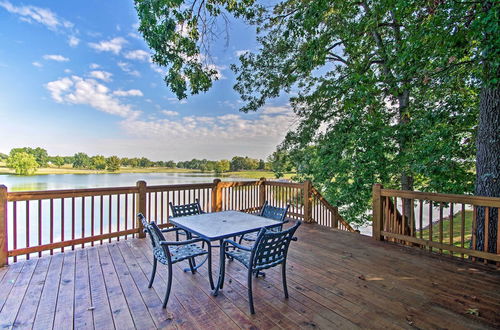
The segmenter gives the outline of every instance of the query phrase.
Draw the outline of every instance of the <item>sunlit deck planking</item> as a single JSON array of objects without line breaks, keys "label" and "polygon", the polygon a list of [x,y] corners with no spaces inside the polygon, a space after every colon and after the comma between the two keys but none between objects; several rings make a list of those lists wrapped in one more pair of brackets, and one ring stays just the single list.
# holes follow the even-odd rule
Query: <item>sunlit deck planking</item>
[{"label": "sunlit deck planking", "polygon": [[[0,269],[0,327],[12,327],[43,329],[54,328],[69,328],[72,321],[75,328],[121,329],[136,328],[195,328],[228,329],[241,327],[269,329],[294,328],[491,328],[500,326],[500,272],[489,267],[450,259],[377,241],[356,234],[332,230],[316,225],[304,224],[298,232],[299,241],[292,244],[288,264],[288,273],[290,300],[283,299],[279,269],[267,270],[266,277],[255,280],[254,293],[256,315],[249,315],[246,291],[246,275],[240,263],[229,262],[225,286],[218,297],[211,296],[204,266],[197,275],[182,272],[183,263],[175,265],[173,293],[166,311],[160,307],[165,290],[166,270],[160,266],[153,288],[148,290],[147,285],[152,263],[148,239],[131,239],[16,263]],[[218,260],[218,251],[214,251],[214,271]]]}]

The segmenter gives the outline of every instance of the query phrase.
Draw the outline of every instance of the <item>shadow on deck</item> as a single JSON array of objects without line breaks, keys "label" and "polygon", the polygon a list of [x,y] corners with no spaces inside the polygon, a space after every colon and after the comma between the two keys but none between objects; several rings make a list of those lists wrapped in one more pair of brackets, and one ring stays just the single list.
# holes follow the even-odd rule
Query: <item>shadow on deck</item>
[{"label": "shadow on deck", "polygon": [[[299,242],[292,242],[288,265],[288,283],[290,298],[286,301],[283,296],[279,268],[266,270],[266,277],[253,280],[256,315],[249,315],[246,291],[246,271],[238,262],[229,262],[224,288],[216,298],[211,295],[204,265],[196,275],[182,272],[185,263],[175,264],[173,290],[167,310],[160,308],[165,291],[166,268],[160,264],[153,288],[147,288],[152,262],[148,239],[131,239],[16,263],[0,269],[0,328],[14,327],[43,329],[56,328],[89,328],[107,329],[186,328],[220,329],[241,328],[433,328],[491,328],[500,326],[500,272],[486,266],[453,260],[448,258],[373,240],[356,234],[332,230],[316,225],[303,225],[298,231]],[[218,251],[214,251],[214,275],[217,276]]]}]

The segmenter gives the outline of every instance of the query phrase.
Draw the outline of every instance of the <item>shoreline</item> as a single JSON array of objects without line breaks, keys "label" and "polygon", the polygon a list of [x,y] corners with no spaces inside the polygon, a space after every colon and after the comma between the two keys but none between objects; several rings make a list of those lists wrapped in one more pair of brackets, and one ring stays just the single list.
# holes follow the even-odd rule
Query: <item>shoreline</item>
[{"label": "shoreline", "polygon": [[[76,169],[64,167],[61,168],[50,167],[46,168],[39,168],[33,175],[25,176],[18,176],[21,177],[28,177],[40,175],[50,175],[79,174],[83,175],[94,174],[116,174],[139,173],[182,173],[203,174],[224,177],[231,177],[252,178],[259,179],[264,176],[267,179],[275,179],[274,173],[270,171],[266,171],[252,170],[246,171],[226,172],[218,175],[213,172],[203,172],[199,170],[178,168],[153,167],[147,168],[131,168],[123,167],[118,170],[113,172],[105,170]],[[0,175],[15,175],[15,171],[5,167],[0,167]],[[287,173],[283,178],[288,179],[295,174],[293,173]]]}]

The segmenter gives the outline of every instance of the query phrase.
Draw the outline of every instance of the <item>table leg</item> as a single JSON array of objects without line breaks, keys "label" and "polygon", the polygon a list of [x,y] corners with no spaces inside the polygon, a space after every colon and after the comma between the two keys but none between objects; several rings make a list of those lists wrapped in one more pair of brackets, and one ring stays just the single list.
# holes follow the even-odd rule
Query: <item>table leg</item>
[{"label": "table leg", "polygon": [[218,295],[218,291],[223,288],[223,284],[225,275],[225,252],[223,242],[223,240],[220,240],[220,261],[219,274],[217,284],[214,291],[212,292],[213,296],[217,296]]}]

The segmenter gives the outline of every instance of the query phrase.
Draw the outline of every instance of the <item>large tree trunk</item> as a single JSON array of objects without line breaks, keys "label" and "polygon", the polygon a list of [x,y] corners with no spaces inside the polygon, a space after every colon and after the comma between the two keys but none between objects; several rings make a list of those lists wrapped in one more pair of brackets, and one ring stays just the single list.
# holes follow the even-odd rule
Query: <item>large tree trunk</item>
[{"label": "large tree trunk", "polygon": [[[476,170],[477,173],[475,187],[475,194],[481,196],[500,197],[500,85],[483,87],[480,94],[480,102],[479,121],[477,137]],[[498,208],[490,208],[488,232],[489,243],[486,251],[496,254],[497,248]],[[477,214],[476,247],[477,250],[484,250],[485,232],[485,211],[484,207],[480,207]]]},{"label": "large tree trunk", "polygon": [[[405,90],[398,96],[398,101],[399,105],[398,109],[399,111],[399,125],[403,126],[407,125],[410,121],[410,117],[407,113],[409,104],[409,90]],[[403,216],[404,226],[402,226],[403,230],[402,234],[409,235],[411,231],[409,218],[414,205],[410,199],[403,199]],[[408,190],[412,191],[414,188],[414,179],[409,170],[403,169],[401,176],[401,190]],[[403,133],[400,138],[399,148],[400,146],[400,152],[405,154],[408,141],[404,128]]]}]

